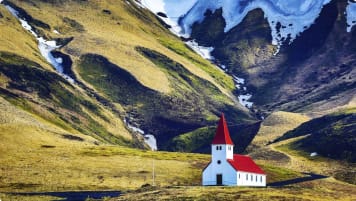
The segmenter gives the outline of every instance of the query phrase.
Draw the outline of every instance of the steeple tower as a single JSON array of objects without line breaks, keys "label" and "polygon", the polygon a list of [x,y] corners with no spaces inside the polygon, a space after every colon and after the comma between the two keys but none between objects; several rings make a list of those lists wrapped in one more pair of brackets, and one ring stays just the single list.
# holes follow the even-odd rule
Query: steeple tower
[{"label": "steeple tower", "polygon": [[219,163],[219,161],[226,161],[226,159],[233,159],[233,149],[234,145],[231,139],[228,129],[224,114],[221,114],[220,121],[219,121],[215,136],[212,142],[211,149],[212,147],[212,161]]}]

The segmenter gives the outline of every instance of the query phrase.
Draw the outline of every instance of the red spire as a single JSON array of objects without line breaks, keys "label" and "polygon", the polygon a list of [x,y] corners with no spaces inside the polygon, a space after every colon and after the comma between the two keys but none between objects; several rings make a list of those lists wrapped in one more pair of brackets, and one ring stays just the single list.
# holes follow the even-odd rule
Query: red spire
[{"label": "red spire", "polygon": [[227,144],[234,145],[230,137],[230,136],[227,125],[225,119],[224,114],[222,113],[219,121],[215,136],[212,142],[212,144]]}]

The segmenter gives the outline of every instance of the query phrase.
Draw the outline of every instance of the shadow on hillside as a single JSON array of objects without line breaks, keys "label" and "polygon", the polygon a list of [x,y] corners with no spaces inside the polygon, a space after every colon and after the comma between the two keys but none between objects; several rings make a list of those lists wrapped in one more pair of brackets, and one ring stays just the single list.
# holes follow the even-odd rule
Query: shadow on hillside
[{"label": "shadow on hillside", "polygon": [[309,181],[321,179],[327,178],[328,176],[321,175],[312,173],[302,173],[309,176],[297,178],[283,181],[276,182],[270,183],[269,182],[268,186],[277,187],[279,187],[294,184]]}]

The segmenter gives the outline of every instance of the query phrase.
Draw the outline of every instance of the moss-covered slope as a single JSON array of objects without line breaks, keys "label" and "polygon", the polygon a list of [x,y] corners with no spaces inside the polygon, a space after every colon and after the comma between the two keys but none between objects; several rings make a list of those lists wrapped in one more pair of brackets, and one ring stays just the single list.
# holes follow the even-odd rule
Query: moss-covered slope
[{"label": "moss-covered slope", "polygon": [[294,143],[294,147],[297,149],[301,149],[311,153],[312,152],[316,152],[323,156],[328,157],[339,160],[347,160],[350,162],[356,162],[356,157],[355,153],[356,147],[356,121],[355,108],[343,112],[335,113],[318,118],[312,120],[302,124],[298,127],[293,130],[286,133],[275,141],[279,141],[300,136],[307,135],[308,136]]},{"label": "moss-covered slope", "polygon": [[[138,147],[142,147],[141,138],[132,133],[127,123],[156,136],[160,148],[166,147],[169,140],[183,133],[214,124],[218,114],[225,112],[234,123],[249,124],[257,120],[246,110],[237,104],[232,92],[235,88],[231,77],[200,57],[186,46],[180,39],[170,33],[155,16],[132,1],[79,1],[63,0],[53,1],[9,0],[2,3],[19,10],[19,15],[27,20],[38,35],[50,40],[56,40],[62,47],[52,53],[63,58],[64,71],[76,79],[76,84],[72,85],[55,72],[53,67],[43,58],[38,49],[36,41],[1,4],[0,11],[4,17],[0,18],[1,34],[7,36],[0,39],[1,78],[3,83],[1,93],[3,97],[17,105],[25,105],[23,109],[30,111],[51,122],[68,130],[92,136],[107,143],[119,144]],[[21,40],[12,40],[10,35],[14,35]],[[38,106],[44,111],[39,112]]]}]

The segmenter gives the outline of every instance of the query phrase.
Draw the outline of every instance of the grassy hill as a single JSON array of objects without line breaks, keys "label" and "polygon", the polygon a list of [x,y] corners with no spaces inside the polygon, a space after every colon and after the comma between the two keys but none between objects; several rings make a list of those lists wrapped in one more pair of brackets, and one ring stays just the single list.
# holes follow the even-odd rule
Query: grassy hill
[{"label": "grassy hill", "polygon": [[[251,156],[261,163],[266,163],[280,167],[287,167],[302,172],[310,172],[318,174],[331,176],[339,180],[355,184],[355,173],[353,170],[356,164],[350,160],[352,155],[346,154],[355,152],[353,147],[354,132],[351,131],[355,128],[353,119],[354,111],[352,107],[332,114],[309,120],[309,118],[303,115],[283,112],[272,113],[262,124],[258,133],[248,148],[247,151]],[[318,152],[318,156],[310,156],[314,152]]]},{"label": "grassy hill", "polygon": [[20,23],[1,5],[0,31],[3,36],[0,40],[1,89],[0,95],[11,103],[68,131],[92,136],[102,142],[143,148],[142,138],[128,129],[123,120],[157,137],[159,148],[164,148],[171,139],[183,133],[214,124],[221,112],[227,113],[235,123],[250,124],[257,121],[246,109],[236,103],[236,99],[232,93],[235,88],[232,78],[188,48],[180,39],[170,33],[151,12],[140,7],[133,1],[30,1],[7,0],[2,2],[18,10],[20,16],[24,17],[39,35],[47,39],[53,39],[63,46],[53,53],[65,57],[65,72],[76,78],[76,84],[72,85],[58,75],[40,54],[34,37],[21,27]]},{"label": "grassy hill", "polygon": [[[304,115],[282,112],[273,113],[262,124],[244,108],[236,103],[233,93],[235,88],[232,78],[192,51],[178,38],[170,33],[153,14],[141,8],[132,0],[125,1],[105,0],[101,1],[81,0],[6,0],[2,2],[16,7],[42,37],[55,40],[64,46],[55,51],[66,58],[66,69],[76,80],[76,84],[71,84],[56,72],[40,53],[35,38],[21,27],[20,23],[8,11],[4,6],[0,5],[0,194],[2,200],[50,200],[55,198],[43,196],[21,196],[10,194],[10,192],[93,190],[121,190],[127,193],[122,199],[155,199],[170,200],[175,197],[179,200],[239,199],[252,200],[270,199],[281,200],[312,200],[317,197],[321,200],[350,200],[355,193],[354,186],[330,178],[278,188],[255,189],[247,188],[200,188],[201,171],[210,160],[210,155],[201,154],[149,151],[140,134],[129,129],[124,120],[156,136],[160,149],[184,152],[210,152],[209,145],[216,126],[217,117],[223,111],[228,118],[229,130],[236,145],[236,151],[241,152],[251,143],[247,150],[268,174],[268,183],[292,180],[303,176],[305,171],[323,174],[351,183],[346,177],[353,169],[354,165],[322,157],[310,158],[304,148],[293,144],[296,138],[265,146],[269,142],[310,119]],[[336,129],[335,135],[342,131],[353,135],[354,110],[349,110],[341,121],[325,123],[325,129]],[[155,170],[155,187],[148,187],[152,182],[153,165]]]},{"label": "grassy hill", "polygon": [[355,126],[356,119],[355,112],[355,108],[351,108],[344,111],[334,113],[317,118],[307,122],[292,130],[286,133],[281,137],[276,139],[276,141],[279,141],[300,136],[307,136],[293,145],[297,149],[301,149],[310,152],[316,152],[321,155],[332,158],[340,160],[347,160],[351,162],[356,162],[355,150],[356,150],[355,144],[356,136],[356,124]]}]

